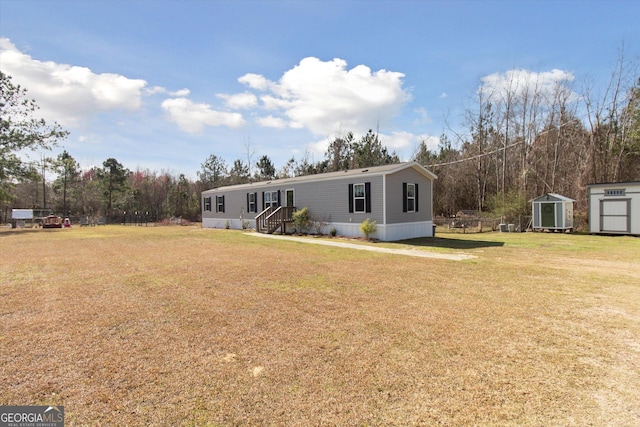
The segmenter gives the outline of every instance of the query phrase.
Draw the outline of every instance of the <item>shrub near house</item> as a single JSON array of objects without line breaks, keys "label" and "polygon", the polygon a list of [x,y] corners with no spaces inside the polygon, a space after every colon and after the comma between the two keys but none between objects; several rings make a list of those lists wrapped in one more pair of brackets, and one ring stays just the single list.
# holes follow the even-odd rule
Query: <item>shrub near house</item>
[{"label": "shrub near house", "polygon": [[376,222],[371,220],[367,218],[367,219],[360,224],[360,229],[364,234],[367,240],[368,239],[369,239],[371,234],[375,233],[377,229],[377,227]]}]

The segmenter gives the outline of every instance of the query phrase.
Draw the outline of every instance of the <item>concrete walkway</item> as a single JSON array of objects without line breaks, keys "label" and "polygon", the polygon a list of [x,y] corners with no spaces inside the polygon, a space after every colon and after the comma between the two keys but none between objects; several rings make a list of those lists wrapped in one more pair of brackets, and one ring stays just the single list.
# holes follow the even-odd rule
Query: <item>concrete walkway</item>
[{"label": "concrete walkway", "polygon": [[431,252],[419,249],[396,249],[366,245],[348,243],[321,238],[315,238],[277,235],[271,234],[264,234],[255,232],[251,232],[244,235],[259,237],[313,244],[338,247],[383,253],[412,256],[417,257],[441,259],[459,261],[477,258],[476,256],[464,254],[450,254]]}]

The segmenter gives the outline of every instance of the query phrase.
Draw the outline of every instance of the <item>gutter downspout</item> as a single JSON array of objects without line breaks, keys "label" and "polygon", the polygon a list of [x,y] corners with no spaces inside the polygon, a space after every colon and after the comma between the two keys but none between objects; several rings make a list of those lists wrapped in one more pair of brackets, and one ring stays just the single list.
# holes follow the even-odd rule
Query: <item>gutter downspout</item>
[{"label": "gutter downspout", "polygon": [[383,225],[384,235],[382,239],[380,240],[385,240],[386,242],[387,227],[386,229],[387,222],[387,218],[386,191],[386,180],[387,174],[383,174]]},{"label": "gutter downspout", "polygon": [[435,183],[435,179],[431,178],[433,179],[430,179],[430,186],[431,186],[430,190],[431,206],[430,213],[431,217],[432,233],[431,238],[435,237],[435,233],[434,226],[435,225],[434,218],[433,198],[434,192]]}]

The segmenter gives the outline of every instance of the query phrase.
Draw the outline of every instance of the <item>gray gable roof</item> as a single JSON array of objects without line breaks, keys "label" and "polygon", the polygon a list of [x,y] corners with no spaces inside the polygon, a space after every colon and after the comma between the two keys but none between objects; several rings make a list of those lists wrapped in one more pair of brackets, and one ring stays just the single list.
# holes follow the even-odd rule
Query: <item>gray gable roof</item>
[{"label": "gray gable roof", "polygon": [[283,185],[291,183],[300,183],[304,182],[340,179],[351,176],[364,176],[387,175],[409,168],[413,168],[431,180],[437,179],[437,176],[418,163],[418,162],[410,162],[356,169],[318,174],[300,176],[296,177],[279,179],[227,186],[206,190],[202,194],[232,190],[251,189],[265,188],[271,185]]},{"label": "gray gable roof", "polygon": [[544,195],[533,199],[534,202],[551,201],[573,202],[575,202],[576,201],[572,199],[558,194],[552,193],[548,193]]}]

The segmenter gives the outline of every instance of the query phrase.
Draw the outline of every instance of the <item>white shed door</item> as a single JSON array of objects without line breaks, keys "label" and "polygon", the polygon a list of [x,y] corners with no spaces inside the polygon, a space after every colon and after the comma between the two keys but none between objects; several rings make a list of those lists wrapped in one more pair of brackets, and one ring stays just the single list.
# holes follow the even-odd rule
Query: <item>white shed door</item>
[{"label": "white shed door", "polygon": [[629,233],[629,204],[630,200],[627,199],[623,200],[600,200],[600,232],[616,232]]}]

